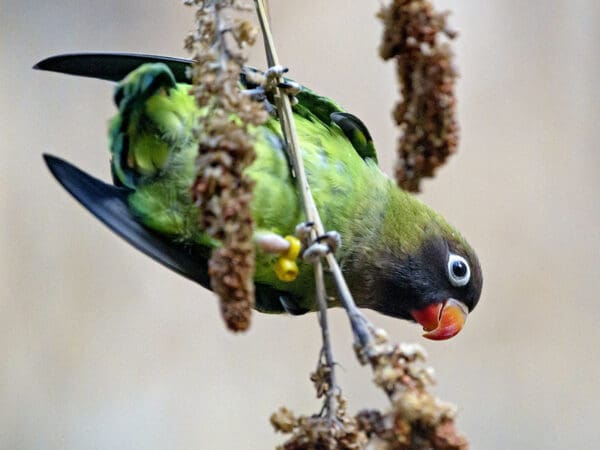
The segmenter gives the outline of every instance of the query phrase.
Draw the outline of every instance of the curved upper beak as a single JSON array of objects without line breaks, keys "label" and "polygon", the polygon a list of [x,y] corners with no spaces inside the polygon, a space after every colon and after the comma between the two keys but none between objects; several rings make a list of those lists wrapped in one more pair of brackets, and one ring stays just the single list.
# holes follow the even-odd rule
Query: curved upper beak
[{"label": "curved upper beak", "polygon": [[434,340],[443,340],[451,338],[460,332],[466,321],[468,313],[468,309],[465,304],[457,300],[451,298],[442,302],[431,305],[419,310],[412,310],[410,313],[414,320],[423,326],[423,330],[427,332],[422,335],[426,338]]}]

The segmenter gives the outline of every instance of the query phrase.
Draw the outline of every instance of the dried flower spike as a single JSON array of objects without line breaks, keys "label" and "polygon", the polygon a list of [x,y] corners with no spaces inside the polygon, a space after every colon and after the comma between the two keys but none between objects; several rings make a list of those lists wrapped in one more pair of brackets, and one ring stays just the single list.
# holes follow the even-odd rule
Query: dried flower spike
[{"label": "dried flower spike", "polygon": [[337,419],[332,421],[326,417],[317,415],[311,416],[301,416],[297,417],[285,407],[280,408],[277,412],[272,415],[270,420],[276,431],[286,434],[291,434],[290,438],[282,445],[277,447],[278,450],[356,450],[366,448],[369,442],[367,435],[360,427],[359,421],[346,415],[345,402],[342,398],[338,397]]},{"label": "dried flower spike", "polygon": [[250,207],[253,183],[243,172],[254,160],[253,140],[248,131],[250,125],[259,125],[266,120],[266,113],[261,105],[242,93],[239,86],[239,78],[245,59],[240,50],[232,50],[228,37],[239,48],[253,44],[257,32],[248,21],[232,20],[225,14],[229,11],[248,11],[248,6],[244,2],[232,0],[186,0],[184,4],[196,6],[197,30],[186,38],[185,47],[193,56],[194,61],[191,72],[192,91],[199,106],[206,108],[206,114],[202,116],[196,132],[200,142],[197,161],[197,174],[191,190],[192,197],[201,210],[199,226],[212,237],[220,241],[223,245],[213,251],[209,264],[212,290],[220,297],[222,314],[227,325],[232,331],[243,331],[249,327],[251,314],[254,304],[254,262],[253,223]]},{"label": "dried flower spike", "polygon": [[438,400],[429,390],[433,383],[431,369],[420,367],[416,364],[425,360],[425,352],[417,345],[392,345],[383,342],[377,346],[377,350],[370,355],[370,361],[374,374],[374,381],[388,396],[391,402],[391,409],[385,415],[372,409],[359,412],[355,419],[359,427],[371,441],[379,444],[379,448],[393,450],[415,449],[454,450],[468,450],[468,441],[456,431],[454,424],[456,409],[453,405]]},{"label": "dried flower spike", "polygon": [[456,103],[454,88],[457,73],[452,64],[452,53],[446,40],[455,38],[456,33],[448,29],[446,23],[447,14],[435,12],[430,2],[426,0],[392,0],[389,6],[382,8],[379,15],[385,25],[379,54],[385,60],[394,58],[397,65],[397,73],[401,88],[402,100],[397,104],[393,115],[401,130],[398,148],[399,160],[396,169],[396,178],[400,187],[409,191],[419,191],[421,178],[434,176],[435,170],[445,162],[448,156],[455,152],[458,144],[458,126],[455,115]]}]

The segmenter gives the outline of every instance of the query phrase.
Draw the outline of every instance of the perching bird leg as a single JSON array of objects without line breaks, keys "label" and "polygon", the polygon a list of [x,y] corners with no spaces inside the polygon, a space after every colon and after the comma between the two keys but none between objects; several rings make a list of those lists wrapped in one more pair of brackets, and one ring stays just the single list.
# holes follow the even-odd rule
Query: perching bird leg
[{"label": "perching bird leg", "polygon": [[257,101],[263,101],[268,98],[269,94],[273,94],[276,89],[288,96],[293,104],[297,104],[295,97],[302,89],[301,85],[291,80],[283,78],[283,74],[287,73],[289,69],[279,65],[274,65],[262,73],[254,71],[246,71],[245,75],[250,84],[256,87],[242,91]]},{"label": "perching bird leg", "polygon": [[334,254],[341,245],[341,235],[336,231],[329,231],[312,239],[311,236],[315,230],[315,224],[312,222],[306,222],[298,225],[295,230],[296,235],[304,245],[305,250],[303,252],[302,257],[307,262],[314,263],[317,259],[325,257],[327,254],[332,253]]},{"label": "perching bird leg", "polygon": [[259,250],[265,253],[274,254],[285,254],[289,250],[291,243],[283,237],[278,234],[270,232],[256,232],[255,235],[255,242]]},{"label": "perching bird leg", "polygon": [[262,86],[258,86],[250,89],[246,89],[242,91],[243,94],[249,96],[253,101],[260,102],[265,102],[267,99],[266,94]]},{"label": "perching bird leg", "polygon": [[341,244],[341,239],[340,234],[336,231],[329,231],[322,235],[315,238],[313,242],[307,247],[302,256],[305,261],[309,262],[313,262],[317,259],[322,258],[331,253],[335,253],[337,249]]},{"label": "perching bird leg", "polygon": [[255,238],[255,241],[259,250],[265,253],[276,254],[280,255],[274,267],[277,277],[282,281],[287,282],[291,282],[295,280],[299,272],[297,262],[302,246],[301,242],[295,236],[289,236],[283,237],[277,234],[270,232],[258,232]]}]

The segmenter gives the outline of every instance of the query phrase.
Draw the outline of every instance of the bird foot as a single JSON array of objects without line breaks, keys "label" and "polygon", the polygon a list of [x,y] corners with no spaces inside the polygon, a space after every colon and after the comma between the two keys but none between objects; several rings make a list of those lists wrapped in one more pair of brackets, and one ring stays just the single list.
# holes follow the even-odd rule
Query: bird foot
[{"label": "bird foot", "polygon": [[243,90],[242,94],[246,95],[253,101],[260,103],[262,103],[264,107],[268,114],[276,114],[276,109],[269,99],[267,92],[263,86],[260,85],[253,88]]},{"label": "bird foot", "polygon": [[[257,233],[255,239],[256,246],[263,253],[279,255],[274,267],[275,273],[280,280],[286,282],[292,282],[297,278],[299,271],[297,260],[302,247],[300,240],[294,236],[289,236],[283,237],[275,233],[265,231]],[[283,302],[284,308],[287,306]]]},{"label": "bird foot", "polygon": [[329,231],[317,237],[311,242],[310,239],[310,234],[315,224],[311,222],[307,222],[298,225],[296,228],[296,236],[304,243],[306,248],[303,253],[302,257],[307,262],[313,263],[318,259],[324,257],[330,253],[335,253],[341,245],[341,235],[336,231]]},{"label": "bird foot", "polygon": [[283,78],[283,74],[287,73],[289,69],[279,65],[271,67],[262,73],[258,72],[246,72],[246,77],[254,87],[243,91],[243,93],[249,96],[254,100],[260,102],[264,102],[265,106],[270,113],[274,112],[272,104],[270,102],[274,93],[276,88],[281,89],[284,94],[288,95],[293,104],[298,103],[295,97],[302,89],[301,85],[295,82]]},{"label": "bird foot", "polygon": [[250,89],[246,89],[242,91],[243,94],[249,96],[251,100],[258,102],[263,102],[268,99],[267,98],[264,88],[260,86]]},{"label": "bird foot", "polygon": [[314,222],[304,222],[297,225],[295,229],[295,234],[298,239],[305,244],[310,240],[310,235],[313,230]]},{"label": "bird foot", "polygon": [[289,68],[279,65],[275,65],[268,68],[263,74],[267,80],[276,80],[280,77],[281,77],[290,70],[289,69]]},{"label": "bird foot", "polygon": [[293,81],[284,79],[283,75],[289,71],[289,69],[279,65],[268,68],[264,73],[264,81],[262,84],[266,91],[273,91],[277,87],[283,91],[284,93],[293,98],[296,95],[302,90],[301,85]]},{"label": "bird foot", "polygon": [[321,244],[323,243],[329,247],[332,253],[335,253],[341,245],[341,235],[336,231],[329,231],[318,237],[314,241]]},{"label": "bird foot", "polygon": [[282,255],[286,253],[290,248],[290,242],[283,237],[275,233],[267,232],[261,232],[256,234],[255,241],[258,249],[265,253]]}]

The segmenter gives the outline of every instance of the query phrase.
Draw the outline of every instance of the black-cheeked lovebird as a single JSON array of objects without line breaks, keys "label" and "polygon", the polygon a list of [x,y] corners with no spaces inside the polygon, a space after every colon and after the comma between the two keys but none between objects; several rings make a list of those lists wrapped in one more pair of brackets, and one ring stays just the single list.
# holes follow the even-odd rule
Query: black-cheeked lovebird
[{"label": "black-cheeked lovebird", "polygon": [[[303,87],[298,94],[294,114],[308,180],[325,228],[339,232],[344,242],[336,254],[357,305],[391,316],[419,322],[430,339],[446,339],[457,334],[480,298],[483,276],[476,255],[464,238],[438,214],[410,194],[401,190],[378,167],[374,146],[365,124],[332,101]],[[48,58],[34,67],[41,69],[118,81],[114,96],[118,112],[111,122],[109,131],[111,166],[114,185],[103,183],[57,157],[44,155],[48,166],[60,183],[93,214],[137,248],[173,270],[209,288],[207,262],[212,248],[218,244],[198,228],[198,209],[191,200],[190,189],[194,178],[198,143],[192,131],[202,114],[190,92],[186,71],[190,61],[172,58],[129,54],[73,54]],[[298,276],[292,281],[282,281],[274,271],[278,256],[257,243],[264,237],[293,235],[297,225],[305,221],[276,115],[273,109],[266,124],[253,130],[257,159],[246,171],[255,182],[252,210],[257,240],[255,281],[257,309],[264,312],[301,314],[316,309],[312,271],[309,264],[300,263]],[[245,69],[240,80],[242,88],[255,88],[247,75],[253,69]]]}]

